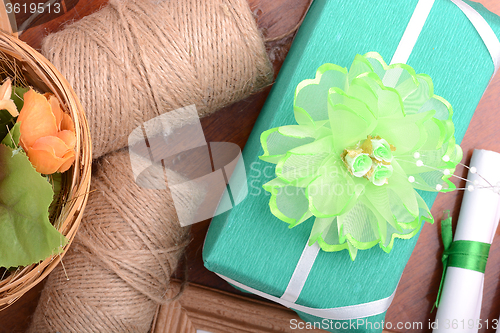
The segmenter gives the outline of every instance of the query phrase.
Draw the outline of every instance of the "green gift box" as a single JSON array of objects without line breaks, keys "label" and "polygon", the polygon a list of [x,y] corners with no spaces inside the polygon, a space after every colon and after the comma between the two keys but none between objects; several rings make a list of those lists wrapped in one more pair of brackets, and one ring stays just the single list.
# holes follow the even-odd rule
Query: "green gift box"
[{"label": "green gift box", "polygon": [[[387,62],[392,58],[417,6],[418,0],[385,1],[379,0],[315,0],[308,12],[243,152],[248,191],[240,191],[235,201],[243,201],[231,210],[216,216],[212,221],[205,242],[203,253],[205,266],[244,290],[267,294],[270,299],[278,300],[285,292],[308,241],[313,222],[307,221],[291,229],[271,213],[269,207],[270,194],[262,189],[262,185],[274,177],[274,165],[258,159],[263,153],[260,141],[261,133],[271,128],[294,124],[293,102],[296,85],[305,79],[314,78],[318,68],[326,62],[349,68],[356,54],[378,51]],[[343,320],[337,314],[327,318],[322,311],[307,314],[303,309],[340,309],[356,313],[360,305],[381,300],[389,303],[418,238],[418,235],[408,240],[395,239],[392,251],[387,253],[376,247],[358,252],[356,259],[352,262],[347,251],[331,252],[319,251],[293,309],[304,319],[332,332],[381,332],[386,310],[379,311],[376,315],[358,317],[349,315]],[[456,142],[461,142],[471,118],[495,70],[492,56],[477,29],[459,7],[450,0],[436,0],[419,35],[407,62],[416,72],[431,75],[434,85],[434,93],[445,98],[453,105]],[[484,18],[496,35],[500,35],[500,18],[477,3],[466,2]],[[420,195],[431,208],[436,192],[424,192]],[[233,175],[233,179],[244,175]]]}]

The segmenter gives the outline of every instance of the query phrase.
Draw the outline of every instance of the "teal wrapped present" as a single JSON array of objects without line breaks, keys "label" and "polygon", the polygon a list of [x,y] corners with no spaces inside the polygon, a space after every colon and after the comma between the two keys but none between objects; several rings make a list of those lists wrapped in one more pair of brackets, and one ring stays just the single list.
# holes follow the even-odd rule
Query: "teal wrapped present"
[{"label": "teal wrapped present", "polygon": [[[418,72],[432,76],[435,94],[444,97],[454,108],[455,140],[460,143],[476,107],[494,72],[498,61],[498,40],[491,35],[500,35],[500,18],[475,2],[466,2],[480,14],[491,28],[485,28],[485,21],[475,27],[464,13],[454,2],[462,6],[461,1],[441,0],[432,1],[420,0],[388,1],[369,1],[315,0],[301,27],[245,148],[243,154],[249,191],[247,197],[233,209],[214,218],[210,226],[203,252],[205,266],[223,277],[237,287],[263,296],[295,309],[304,320],[317,323],[329,331],[380,332],[385,315],[402,273],[416,243],[418,235],[408,240],[396,239],[392,251],[387,253],[376,247],[358,252],[353,262],[346,251],[326,252],[307,246],[313,223],[311,219],[291,229],[271,213],[269,206],[270,194],[261,187],[274,177],[274,165],[260,160],[259,156],[263,155],[260,139],[262,133],[270,128],[295,124],[293,105],[295,89],[302,80],[314,78],[318,68],[325,63],[333,63],[348,68],[357,54],[377,52],[387,61],[393,57],[416,9],[431,4],[432,8],[406,62]],[[290,293],[289,289],[299,275],[305,276],[305,282],[298,287],[298,292]],[[431,207],[437,193],[427,192],[421,194],[427,205]],[[303,273],[296,272],[300,260]],[[315,258],[307,265],[307,255]],[[483,38],[491,40],[487,47]]]}]

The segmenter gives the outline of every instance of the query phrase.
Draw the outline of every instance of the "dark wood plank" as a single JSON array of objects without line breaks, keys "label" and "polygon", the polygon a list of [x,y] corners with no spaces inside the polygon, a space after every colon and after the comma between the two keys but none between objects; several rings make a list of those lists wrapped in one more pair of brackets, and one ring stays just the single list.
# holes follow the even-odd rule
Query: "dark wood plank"
[{"label": "dark wood plank", "polygon": [[[179,300],[161,308],[158,315],[158,322],[153,333],[170,333],[174,332],[185,333],[193,333],[192,327],[214,333],[269,333],[280,332],[284,333],[305,332],[302,328],[298,330],[294,327],[305,327],[305,323],[291,310],[271,303],[255,300],[195,284],[189,284]],[[321,333],[325,331],[318,329],[311,329],[306,332],[315,333]]]},{"label": "dark wood plank", "polygon": [[[62,13],[55,13],[53,9],[50,13],[46,11],[46,12],[36,17],[25,31],[20,35],[20,39],[24,41],[34,48],[40,51],[42,39],[51,32],[55,32],[63,28],[65,24],[78,20],[98,10],[108,2],[107,0],[94,0],[90,1],[86,0],[62,0],[58,1],[62,4]],[[29,15],[22,12],[16,15],[16,19],[20,29],[23,22],[27,19]],[[43,2],[45,1],[27,0],[18,0],[11,2],[20,4],[27,3],[36,3]]]}]

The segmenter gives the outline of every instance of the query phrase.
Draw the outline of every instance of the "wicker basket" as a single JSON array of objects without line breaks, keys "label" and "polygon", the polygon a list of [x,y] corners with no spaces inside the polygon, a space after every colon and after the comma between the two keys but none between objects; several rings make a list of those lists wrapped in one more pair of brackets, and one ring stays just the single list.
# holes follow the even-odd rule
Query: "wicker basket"
[{"label": "wicker basket", "polygon": [[5,6],[0,0],[0,28],[11,33],[0,32],[0,51],[15,60],[19,65],[29,84],[44,92],[50,91],[57,96],[62,106],[71,116],[75,123],[76,137],[76,158],[74,166],[65,174],[64,185],[64,199],[60,206],[60,210],[54,224],[61,233],[66,236],[69,241],[60,255],[54,255],[40,263],[21,268],[14,272],[8,273],[0,282],[0,310],[5,309],[47,276],[59,262],[68,249],[79,226],[89,193],[92,157],[90,136],[87,122],[82,107],[68,82],[64,78],[47,59],[15,36],[6,20]]}]

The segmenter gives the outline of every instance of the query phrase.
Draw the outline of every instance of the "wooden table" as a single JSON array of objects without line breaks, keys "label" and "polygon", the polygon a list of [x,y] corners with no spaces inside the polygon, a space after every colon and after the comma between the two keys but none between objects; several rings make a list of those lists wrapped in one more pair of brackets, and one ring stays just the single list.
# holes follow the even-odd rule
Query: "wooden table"
[{"label": "wooden table", "polygon": [[[423,332],[431,332],[427,325],[436,315],[429,313],[435,300],[441,276],[440,255],[442,251],[438,224],[425,225],[414,252],[405,270],[393,303],[387,314],[386,320],[394,324],[419,322],[423,323]],[[269,88],[264,91],[202,119],[202,125],[208,142],[224,141],[236,143],[243,148],[259,113],[269,92]],[[500,125],[500,116],[496,115],[500,101],[500,78],[498,74],[486,92],[476,111],[462,144],[465,156],[463,162],[467,164],[474,148],[481,148],[500,152],[500,140],[496,140],[496,134]],[[293,29],[299,22],[309,4],[309,0],[248,0],[265,37],[269,39],[285,34]],[[99,9],[108,0],[62,0],[63,13],[59,15],[45,15],[32,22],[31,27],[24,32],[20,38],[38,50],[44,36],[61,28],[66,21],[79,19]],[[204,268],[201,257],[202,245],[210,221],[205,221],[192,226],[193,240],[187,250],[188,278],[191,282],[236,294],[241,294],[215,275]],[[485,276],[485,285],[482,312],[481,317],[483,321],[497,319],[500,313],[500,242],[493,242]],[[8,309],[0,312],[0,332],[24,332],[29,324],[29,319],[36,306],[43,283],[32,290]],[[445,194],[439,194],[431,210],[438,221],[444,209],[451,209],[456,222],[463,192]],[[277,73],[291,44],[293,33],[287,37],[267,43],[267,48]],[[500,2],[496,0],[478,0],[490,10],[500,15]],[[457,174],[466,177],[466,170],[458,167]],[[495,332],[491,327],[481,329],[480,332]],[[19,14],[17,18],[20,23],[28,16]],[[400,329],[399,332],[416,332],[422,330]],[[30,3],[38,1],[13,1],[13,3]]]}]

